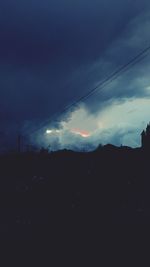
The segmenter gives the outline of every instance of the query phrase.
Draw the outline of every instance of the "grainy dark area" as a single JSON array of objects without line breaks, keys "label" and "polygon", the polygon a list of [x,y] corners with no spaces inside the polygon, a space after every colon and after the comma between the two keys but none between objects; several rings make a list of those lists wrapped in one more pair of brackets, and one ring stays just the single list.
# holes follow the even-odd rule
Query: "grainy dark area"
[{"label": "grainy dark area", "polygon": [[[107,239],[107,234],[110,238],[116,228],[122,235],[125,229],[147,226],[150,224],[150,197],[149,190],[150,186],[149,171],[149,152],[141,148],[137,149],[133,149],[126,147],[122,147],[118,148],[111,145],[107,145],[96,150],[96,151],[88,153],[79,153],[65,150],[51,153],[44,151],[40,153],[32,153],[4,155],[0,157],[0,211],[1,215],[0,222],[0,230],[2,240],[22,243],[26,244],[31,243],[42,247],[49,239],[49,245],[51,244],[54,250],[58,250],[59,245],[63,251],[66,241],[72,251],[78,250],[81,245],[81,252],[87,246],[95,247],[94,251],[98,248],[97,241],[101,242]],[[103,248],[107,245],[103,243]]]}]

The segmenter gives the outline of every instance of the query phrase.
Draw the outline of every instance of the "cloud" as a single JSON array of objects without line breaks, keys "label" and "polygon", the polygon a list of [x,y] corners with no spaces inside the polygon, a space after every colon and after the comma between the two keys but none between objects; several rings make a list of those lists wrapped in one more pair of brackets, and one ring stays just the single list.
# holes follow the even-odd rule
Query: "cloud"
[{"label": "cloud", "polygon": [[[1,33],[0,54],[1,59],[0,68],[0,113],[1,125],[0,130],[7,131],[12,135],[15,128],[18,133],[18,128],[22,128],[24,136],[27,132],[39,127],[44,121],[49,119],[52,125],[62,126],[61,122],[53,120],[52,115],[61,111],[67,105],[73,102],[81,96],[85,94],[101,80],[114,70],[126,62],[133,56],[137,54],[145,45],[145,40],[149,40],[149,13],[146,12],[150,6],[149,1],[113,1],[71,1],[65,0],[45,1],[26,0],[21,3],[17,0],[13,1],[8,0],[6,1],[1,1],[0,18],[0,29]],[[87,115],[78,118],[79,127],[87,118],[91,118],[90,126],[95,125],[98,114],[108,109],[109,115],[109,106],[114,106],[120,103],[126,103],[128,100],[141,99],[149,97],[149,60],[145,60],[126,74],[116,80],[97,94],[88,100],[84,106],[84,110]],[[62,120],[69,123],[72,110],[71,113],[66,115]],[[78,136],[75,142],[80,144],[84,141]],[[59,147],[64,142],[59,140]],[[70,140],[74,138],[71,136]]]},{"label": "cloud", "polygon": [[[63,149],[65,148],[77,150],[93,150],[100,144],[104,145],[108,143],[111,143],[118,146],[123,145],[134,147],[138,147],[141,143],[140,136],[142,129],[146,127],[146,125],[149,120],[149,113],[150,99],[146,98],[137,98],[129,101],[127,100],[122,103],[119,102],[111,105],[105,109],[101,110],[95,115],[89,113],[85,106],[81,106],[80,108],[73,112],[69,119],[66,121],[61,121],[58,127],[59,131],[53,130],[52,125],[49,125],[49,133],[40,132],[39,134],[33,136],[32,142],[47,147],[50,145],[51,150]],[[89,136],[83,136],[76,133],[79,132],[87,132]],[[73,129],[78,129],[78,131],[74,131]]]},{"label": "cloud", "polygon": [[[129,145],[133,147],[140,146],[140,134],[142,130],[146,125],[149,120],[150,88],[150,81],[149,74],[150,68],[149,59],[147,56],[143,61],[138,64],[109,84],[86,102],[87,103],[81,105],[74,111],[69,114],[68,120],[60,123],[62,130],[62,134],[57,146],[57,149],[66,148],[71,148],[77,150],[85,148],[89,150],[96,148],[100,143],[102,144],[111,143],[117,145]],[[94,78],[98,69],[103,67],[103,72],[112,70],[120,62],[115,62],[118,52],[118,46],[123,57],[122,62],[124,59],[124,51],[129,51],[129,55],[136,55],[137,52],[141,51],[142,41],[139,35],[139,28],[141,32],[145,32],[144,40],[148,40],[148,32],[144,30],[146,25],[150,23],[147,20],[148,15],[144,14],[132,21],[132,22],[125,31],[128,32],[128,40],[126,36],[117,39],[106,53],[109,57],[105,56],[95,63],[89,69],[89,76],[94,74]],[[82,130],[87,130],[93,134],[86,140],[81,137],[72,135],[68,132],[74,127],[80,128]],[[134,47],[133,40],[139,40]],[[113,56],[115,60],[111,60]],[[55,149],[55,144],[52,148]],[[145,44],[143,41],[143,48]]]}]

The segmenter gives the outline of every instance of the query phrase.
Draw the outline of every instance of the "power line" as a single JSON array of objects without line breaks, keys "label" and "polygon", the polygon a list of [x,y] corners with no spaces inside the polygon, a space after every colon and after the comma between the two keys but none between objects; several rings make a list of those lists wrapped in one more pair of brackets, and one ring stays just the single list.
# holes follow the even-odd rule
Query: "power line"
[{"label": "power line", "polygon": [[55,118],[56,116],[61,115],[77,105],[78,104],[83,101],[85,101],[94,94],[98,92],[96,91],[100,91],[102,90],[113,81],[117,79],[119,77],[125,72],[127,71],[135,65],[142,61],[148,54],[149,50],[150,50],[150,46],[148,46],[139,53],[129,61],[123,65],[113,72],[107,77],[102,81],[100,82],[92,89],[86,94],[80,97],[72,103],[63,108],[62,110],[57,112],[54,114],[37,128],[28,134],[29,136],[39,131],[47,125],[50,121],[51,120]]}]

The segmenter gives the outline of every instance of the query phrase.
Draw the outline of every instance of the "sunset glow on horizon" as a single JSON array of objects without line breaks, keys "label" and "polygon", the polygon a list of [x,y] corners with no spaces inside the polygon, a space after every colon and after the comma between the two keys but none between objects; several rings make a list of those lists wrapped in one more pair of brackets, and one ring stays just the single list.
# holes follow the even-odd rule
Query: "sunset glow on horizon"
[{"label": "sunset glow on horizon", "polygon": [[82,136],[83,138],[87,138],[91,136],[91,135],[88,131],[84,130],[76,129],[72,129],[71,132],[78,135]]}]

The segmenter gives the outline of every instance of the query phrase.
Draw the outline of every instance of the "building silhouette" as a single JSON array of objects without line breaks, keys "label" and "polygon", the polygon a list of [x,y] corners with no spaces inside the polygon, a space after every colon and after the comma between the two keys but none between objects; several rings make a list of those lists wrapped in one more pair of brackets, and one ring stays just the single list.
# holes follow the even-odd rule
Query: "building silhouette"
[{"label": "building silhouette", "polygon": [[142,148],[146,149],[150,149],[150,123],[149,123],[146,128],[147,129],[142,131],[144,132],[141,133],[141,142]]}]

